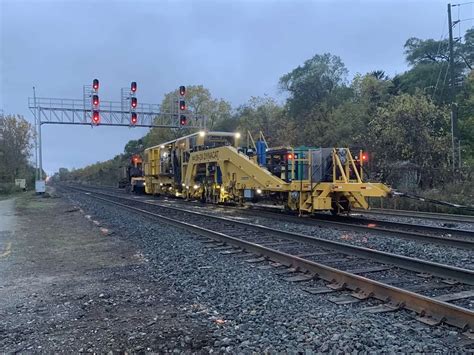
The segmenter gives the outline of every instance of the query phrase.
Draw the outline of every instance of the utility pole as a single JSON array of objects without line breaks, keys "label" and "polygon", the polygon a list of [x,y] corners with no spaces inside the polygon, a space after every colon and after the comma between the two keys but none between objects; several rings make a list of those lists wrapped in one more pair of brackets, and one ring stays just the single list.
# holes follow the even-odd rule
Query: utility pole
[{"label": "utility pole", "polygon": [[453,175],[455,174],[456,168],[456,140],[457,122],[457,118],[456,105],[454,101],[455,99],[455,85],[454,62],[453,35],[453,27],[451,15],[451,9],[452,5],[448,3],[448,17],[449,39],[449,62],[450,84],[450,88],[449,95],[451,107],[451,120],[452,142],[452,155]]},{"label": "utility pole", "polygon": [[[37,114],[38,110],[34,110],[35,130],[35,181],[40,180],[39,173],[38,160],[39,162],[38,151],[38,126],[37,128],[38,121]],[[33,91],[34,103],[36,107],[36,93],[34,85],[33,87]]]}]

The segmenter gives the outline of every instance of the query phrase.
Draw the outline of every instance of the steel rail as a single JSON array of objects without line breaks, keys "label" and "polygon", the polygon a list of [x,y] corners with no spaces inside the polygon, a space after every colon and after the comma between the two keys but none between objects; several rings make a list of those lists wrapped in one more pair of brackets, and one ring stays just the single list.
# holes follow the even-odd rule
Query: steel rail
[{"label": "steel rail", "polygon": [[474,238],[474,231],[470,230],[461,229],[436,226],[432,226],[420,224],[407,223],[403,222],[382,220],[378,219],[373,219],[362,217],[358,217],[352,216],[348,217],[344,216],[339,216],[343,220],[347,221],[350,223],[373,224],[376,224],[383,227],[384,226],[391,228],[401,228],[412,229],[420,231],[434,232],[444,234],[448,234],[468,237],[469,238]]},{"label": "steel rail", "polygon": [[[381,221],[372,221],[368,220],[364,221],[368,224],[372,222],[380,224],[391,224],[407,228],[420,229],[424,229],[448,233],[458,233],[464,235],[473,239],[461,239],[454,237],[445,237],[425,234],[403,230],[398,230],[347,222],[343,222],[332,219],[326,219],[316,215],[298,217],[294,215],[282,213],[278,211],[272,211],[268,209],[264,209],[255,207],[251,207],[247,209],[238,208],[239,212],[255,216],[255,211],[260,216],[268,218],[276,218],[293,223],[297,223],[314,226],[329,226],[341,230],[352,230],[370,233],[375,233],[410,240],[414,240],[470,250],[474,250],[474,236],[474,232],[454,229],[415,225],[404,223]],[[350,221],[351,217],[347,217],[347,220]],[[360,219],[355,221],[362,222]]]},{"label": "steel rail", "polygon": [[[423,225],[418,225],[407,223],[377,220],[372,220],[365,218],[338,216],[337,217],[331,216],[314,214],[306,216],[298,216],[282,213],[278,210],[273,211],[269,208],[262,208],[251,206],[247,209],[237,208],[245,214],[247,210],[251,210],[252,215],[256,210],[261,215],[273,219],[276,215],[280,219],[295,223],[300,223],[308,225],[317,225],[321,226],[325,225],[336,226],[337,229],[350,229],[365,232],[383,234],[410,240],[415,240],[454,247],[474,250],[474,235],[474,231]],[[455,237],[448,237],[424,234],[407,230],[396,230],[397,227],[408,229],[423,230],[427,231],[460,236],[473,239],[458,239]],[[393,228],[385,228],[380,226],[390,226]],[[91,187],[100,189],[103,187]],[[375,224],[375,226],[369,225],[370,224]],[[216,206],[222,207],[220,204]],[[338,218],[343,220],[337,220]]]},{"label": "steel rail", "polygon": [[455,222],[466,223],[474,223],[474,216],[470,215],[460,215],[444,213],[425,212],[419,211],[399,210],[373,208],[369,210],[362,210],[356,209],[352,211],[355,212],[364,214],[385,215],[389,215],[405,217],[418,218],[449,221]]},{"label": "steel rail", "polygon": [[[442,245],[446,245],[465,249],[474,250],[474,240],[453,238],[451,237],[443,237],[402,230],[397,230],[373,226],[375,227],[359,224],[314,218],[310,216],[306,217],[298,217],[277,212],[267,211],[256,209],[242,209],[243,213],[255,215],[256,211],[260,216],[270,218],[276,218],[295,223],[300,223],[308,225],[327,226],[335,227],[341,230],[354,230],[364,232],[382,234],[410,240],[415,240]],[[407,224],[407,227],[417,228],[419,226]],[[471,237],[474,235],[473,231],[468,233],[473,234]]]},{"label": "steel rail", "polygon": [[[292,214],[285,213],[281,210],[269,208],[263,208],[252,206],[244,208],[226,206],[225,208],[236,208],[243,213],[255,216],[256,211],[261,217],[273,218],[277,217],[279,219],[294,223],[299,223],[308,225],[327,226],[335,227],[341,230],[355,230],[363,232],[382,234],[393,236],[399,238],[426,242],[460,248],[474,250],[474,231],[438,227],[388,221],[372,220],[363,218],[343,217],[345,222],[336,219],[343,216],[336,217],[316,214],[299,216]],[[409,229],[421,229],[440,233],[453,234],[457,234],[457,237],[464,236],[468,239],[461,239],[454,237],[448,237],[424,234],[410,231],[379,227],[376,225],[384,225]],[[376,224],[373,226],[368,224]],[[216,207],[223,207],[219,205]]]},{"label": "steel rail", "polygon": [[88,191],[91,197],[156,218],[169,224],[212,239],[218,241],[230,244],[249,252],[260,255],[289,267],[293,267],[312,274],[314,278],[320,278],[326,281],[343,285],[345,289],[364,293],[364,298],[374,298],[391,304],[394,309],[407,309],[415,312],[426,318],[431,318],[436,324],[446,323],[464,330],[474,328],[474,312],[467,309],[383,283],[305,259],[254,243],[243,240],[193,224],[177,220],[155,213],[97,196]]},{"label": "steel rail", "polygon": [[344,253],[365,258],[392,265],[405,269],[421,273],[428,273],[443,278],[455,280],[465,284],[474,285],[474,270],[470,270],[457,267],[391,253],[344,243],[311,236],[304,235],[299,233],[289,232],[253,223],[249,223],[228,218],[203,213],[165,205],[146,202],[141,200],[115,196],[97,191],[92,191],[75,187],[70,188],[105,196],[139,203],[147,205],[186,213],[209,219],[241,225],[250,228],[280,236],[284,238],[315,245],[320,246]]}]

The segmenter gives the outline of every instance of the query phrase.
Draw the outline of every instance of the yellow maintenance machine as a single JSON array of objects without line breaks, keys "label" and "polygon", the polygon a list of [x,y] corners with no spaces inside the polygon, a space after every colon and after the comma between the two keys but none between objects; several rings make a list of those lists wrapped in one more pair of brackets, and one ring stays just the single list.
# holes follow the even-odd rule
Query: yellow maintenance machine
[{"label": "yellow maintenance machine", "polygon": [[202,131],[149,148],[145,150],[145,167],[146,192],[150,194],[168,194],[189,199],[199,199],[204,202],[222,203],[229,202],[245,203],[247,201],[267,201],[280,204],[291,210],[310,213],[317,211],[329,210],[334,213],[347,212],[352,208],[368,208],[367,197],[384,197],[390,194],[390,188],[381,183],[364,182],[363,166],[364,162],[362,151],[354,156],[348,148],[333,148],[283,147],[269,148],[262,134],[259,140],[255,141],[250,136],[249,143],[244,148],[240,133]]}]

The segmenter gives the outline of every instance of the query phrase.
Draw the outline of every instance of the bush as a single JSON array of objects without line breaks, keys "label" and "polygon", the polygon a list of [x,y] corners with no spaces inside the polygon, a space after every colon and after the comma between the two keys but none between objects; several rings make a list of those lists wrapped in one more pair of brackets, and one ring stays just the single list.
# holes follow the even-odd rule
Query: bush
[{"label": "bush", "polygon": [[23,190],[22,189],[14,184],[15,183],[0,183],[0,195],[6,195],[19,192]]}]

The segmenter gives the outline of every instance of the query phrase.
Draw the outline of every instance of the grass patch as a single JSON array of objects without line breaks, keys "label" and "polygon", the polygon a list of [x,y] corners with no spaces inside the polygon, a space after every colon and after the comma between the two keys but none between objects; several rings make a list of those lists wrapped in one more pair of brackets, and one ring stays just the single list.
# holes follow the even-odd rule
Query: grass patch
[{"label": "grass patch", "polygon": [[43,197],[42,195],[38,195],[34,192],[27,192],[19,195],[16,199],[16,207],[19,209],[35,209],[46,208],[55,204],[56,203],[55,199],[47,198]]},{"label": "grass patch", "polygon": [[21,192],[13,192],[15,193],[4,194],[0,194],[0,201],[9,199],[21,196],[24,194]]}]

